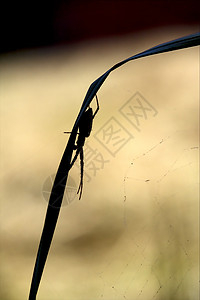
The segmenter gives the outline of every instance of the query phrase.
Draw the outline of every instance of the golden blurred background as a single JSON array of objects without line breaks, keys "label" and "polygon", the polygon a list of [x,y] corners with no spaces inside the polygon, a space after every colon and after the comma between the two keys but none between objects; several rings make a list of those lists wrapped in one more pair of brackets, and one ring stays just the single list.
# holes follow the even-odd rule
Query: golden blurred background
[{"label": "golden blurred background", "polygon": [[[198,299],[199,283],[199,255],[198,251],[199,231],[198,173],[199,71],[199,56],[198,47],[171,52],[133,61],[114,71],[108,78],[98,93],[100,109],[94,120],[92,132],[85,147],[85,169],[83,193],[81,201],[75,195],[80,179],[79,160],[70,173],[70,179],[38,293],[37,300],[89,300],[152,299],[159,300]],[[1,55],[1,170],[1,286],[0,299],[5,300],[27,299],[36,255],[47,207],[47,200],[51,185],[51,178],[56,172],[68,138],[63,132],[71,130],[89,85],[110,67],[119,61],[156,45],[198,31],[195,27],[181,27],[146,30],[141,34],[128,34],[123,36],[86,41],[64,46],[20,51]],[[138,127],[122,114],[122,108],[138,97],[147,106],[146,114],[138,110]],[[99,140],[100,132],[110,122],[111,126],[119,126],[124,133],[125,144],[111,143],[107,140]],[[91,148],[107,161],[103,164],[96,160],[97,167],[95,171],[91,168],[90,153]],[[95,100],[91,105],[95,110]]]}]

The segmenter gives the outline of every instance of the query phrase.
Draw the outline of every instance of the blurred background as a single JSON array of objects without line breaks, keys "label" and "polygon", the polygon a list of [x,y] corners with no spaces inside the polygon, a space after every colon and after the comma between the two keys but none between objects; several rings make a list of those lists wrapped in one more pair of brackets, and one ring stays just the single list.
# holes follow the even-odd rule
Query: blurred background
[{"label": "blurred background", "polygon": [[[94,120],[92,132],[85,146],[85,168],[83,194],[80,202],[76,194],[80,179],[79,160],[71,170],[55,234],[41,282],[37,299],[59,300],[170,299],[198,299],[199,286],[199,204],[198,195],[199,189],[198,166],[199,135],[198,131],[199,113],[199,47],[195,47],[141,59],[131,62],[111,73],[98,93],[100,109]],[[110,67],[119,61],[161,43],[199,31],[198,17],[199,1],[62,1],[37,1],[5,3],[1,14],[2,30],[0,62],[1,124],[0,144],[1,210],[1,263],[0,272],[1,280],[0,299],[5,300],[27,299],[52,182],[69,137],[62,132],[71,130],[89,85]],[[92,106],[95,111],[96,105],[94,100]]]}]

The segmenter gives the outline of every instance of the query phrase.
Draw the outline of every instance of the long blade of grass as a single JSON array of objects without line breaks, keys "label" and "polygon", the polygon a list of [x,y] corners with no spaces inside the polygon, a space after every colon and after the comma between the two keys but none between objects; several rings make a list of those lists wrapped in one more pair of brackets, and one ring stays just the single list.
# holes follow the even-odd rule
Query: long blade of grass
[{"label": "long blade of grass", "polygon": [[145,51],[130,57],[116,64],[107,71],[92,83],[89,88],[87,92],[81,108],[73,127],[73,129],[68,141],[66,148],[64,152],[55,178],[50,197],[43,229],[38,250],[37,256],[33,273],[32,281],[29,296],[29,300],[35,300],[45,264],[48,254],[53,236],[59,214],[62,201],[66,184],[72,156],[73,148],[75,141],[78,128],[78,124],[81,117],[109,74],[114,70],[126,63],[133,60],[144,57],[161,53],[182,49],[199,45],[200,43],[200,33],[197,33],[184,37],[156,46]]},{"label": "long blade of grass", "polygon": [[94,97],[102,85],[105,80],[112,71],[118,68],[124,64],[130,61],[138,59],[144,57],[162,53],[186,48],[190,47],[197,46],[200,44],[200,33],[197,33],[184,37],[171,41],[158,45],[126,59],[116,64],[107,71],[101,76],[92,83],[89,88],[87,92],[84,100],[79,114],[75,123],[76,127],[78,122],[80,118]]}]

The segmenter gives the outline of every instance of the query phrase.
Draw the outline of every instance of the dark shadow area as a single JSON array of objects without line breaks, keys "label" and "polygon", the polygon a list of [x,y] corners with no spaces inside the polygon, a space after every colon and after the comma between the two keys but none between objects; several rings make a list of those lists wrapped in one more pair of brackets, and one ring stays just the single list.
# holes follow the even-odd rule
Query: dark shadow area
[{"label": "dark shadow area", "polygon": [[151,1],[143,0],[117,0],[99,0],[95,1],[89,0],[82,1],[78,0],[68,1],[63,0],[39,1],[19,1],[10,3],[8,2],[4,3],[1,12],[1,27],[2,31],[0,52],[3,53],[26,48],[31,48],[67,44],[79,41],[127,34],[133,32],[133,33],[164,26],[178,26],[199,25],[199,13],[200,8],[199,1],[195,0],[187,1],[161,1],[155,0]]}]

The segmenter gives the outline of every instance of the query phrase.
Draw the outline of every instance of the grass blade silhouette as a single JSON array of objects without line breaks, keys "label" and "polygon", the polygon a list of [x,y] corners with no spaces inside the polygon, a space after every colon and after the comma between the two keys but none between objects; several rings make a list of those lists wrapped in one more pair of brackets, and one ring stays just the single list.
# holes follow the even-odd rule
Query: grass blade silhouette
[{"label": "grass blade silhouette", "polygon": [[161,53],[182,49],[199,45],[200,43],[200,33],[196,33],[191,35],[174,40],[154,47],[135,55],[128,58],[116,64],[107,71],[92,83],[89,88],[87,92],[81,108],[74,125],[65,150],[62,157],[54,182],[51,193],[48,205],[43,229],[37,254],[32,280],[29,296],[29,300],[35,300],[45,264],[48,254],[53,236],[59,214],[62,201],[67,180],[68,174],[70,167],[70,163],[72,158],[73,148],[75,141],[77,133],[79,121],[81,117],[84,113],[90,103],[110,73],[124,64],[130,61],[144,57]]}]

